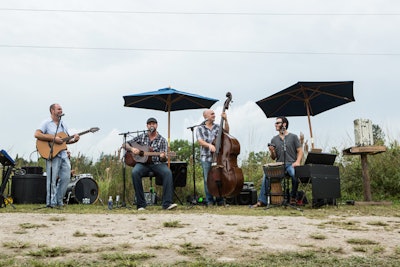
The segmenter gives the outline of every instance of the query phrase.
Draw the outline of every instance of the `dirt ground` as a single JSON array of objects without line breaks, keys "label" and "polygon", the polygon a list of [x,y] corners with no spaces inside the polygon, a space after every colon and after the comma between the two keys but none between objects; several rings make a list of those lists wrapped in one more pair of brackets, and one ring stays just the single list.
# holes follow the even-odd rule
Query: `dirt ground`
[{"label": "dirt ground", "polygon": [[[361,253],[353,249],[355,245],[347,242],[352,239],[376,241],[376,245],[384,248],[382,253],[393,254],[399,244],[400,236],[400,217],[359,217],[355,216],[337,217],[332,216],[324,219],[314,219],[301,216],[294,217],[276,216],[237,216],[209,214],[211,213],[189,214],[178,209],[155,214],[150,211],[139,212],[135,210],[128,214],[68,214],[63,212],[42,214],[34,213],[1,213],[0,241],[5,242],[17,242],[33,244],[32,250],[44,245],[52,247],[67,247],[71,248],[84,247],[99,251],[108,246],[117,246],[125,253],[147,253],[155,255],[154,260],[165,263],[186,260],[190,257],[178,252],[186,245],[201,247],[202,256],[216,259],[223,262],[231,262],[240,261],[264,251],[273,252],[298,251],[312,248],[320,250],[340,248],[344,257]],[[3,251],[9,249],[8,253],[14,253],[18,256],[18,250],[6,248],[1,245]],[[68,253],[66,257],[78,257]]]}]

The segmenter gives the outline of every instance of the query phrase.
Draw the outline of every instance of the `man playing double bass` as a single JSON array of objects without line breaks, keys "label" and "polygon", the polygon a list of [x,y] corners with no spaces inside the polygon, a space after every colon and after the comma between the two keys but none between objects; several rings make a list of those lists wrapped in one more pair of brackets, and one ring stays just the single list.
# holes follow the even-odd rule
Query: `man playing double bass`
[{"label": "man playing double bass", "polygon": [[[202,165],[204,182],[205,200],[205,205],[224,205],[224,200],[222,197],[218,197],[214,198],[208,191],[207,182],[208,176],[211,166],[213,159],[212,153],[216,152],[216,149],[213,143],[217,136],[221,128],[219,124],[214,123],[215,119],[215,113],[212,109],[208,109],[203,112],[203,116],[205,120],[196,130],[196,137],[200,145],[200,160]],[[229,126],[226,113],[224,111],[221,115],[224,121],[224,126],[223,130],[229,134]]]}]

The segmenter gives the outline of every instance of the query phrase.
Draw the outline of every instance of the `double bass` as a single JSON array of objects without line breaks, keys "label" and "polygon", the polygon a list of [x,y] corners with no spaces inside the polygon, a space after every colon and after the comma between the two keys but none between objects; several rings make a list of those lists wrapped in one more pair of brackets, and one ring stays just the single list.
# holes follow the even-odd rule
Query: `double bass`
[{"label": "double bass", "polygon": [[[210,194],[216,197],[232,197],[238,195],[242,190],[244,181],[242,169],[237,166],[237,155],[240,154],[240,145],[238,140],[223,130],[224,126],[224,119],[221,117],[220,127],[217,138],[214,141],[216,150],[213,155],[213,160],[210,171],[209,170],[207,181],[207,187]],[[232,96],[230,92],[227,92],[226,96],[227,98],[224,104],[223,110],[222,112],[229,108],[229,105],[232,100]]]}]

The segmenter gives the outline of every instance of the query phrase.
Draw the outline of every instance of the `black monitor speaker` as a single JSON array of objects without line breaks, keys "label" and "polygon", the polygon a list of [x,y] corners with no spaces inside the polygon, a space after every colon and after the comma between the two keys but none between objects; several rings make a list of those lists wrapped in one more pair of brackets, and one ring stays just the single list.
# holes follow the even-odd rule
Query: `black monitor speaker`
[{"label": "black monitor speaker", "polygon": [[[172,174],[174,187],[184,187],[186,186],[187,176],[187,162],[177,161],[173,161],[175,162],[170,162],[170,167]],[[156,177],[156,185],[162,185],[162,178],[160,177]]]}]

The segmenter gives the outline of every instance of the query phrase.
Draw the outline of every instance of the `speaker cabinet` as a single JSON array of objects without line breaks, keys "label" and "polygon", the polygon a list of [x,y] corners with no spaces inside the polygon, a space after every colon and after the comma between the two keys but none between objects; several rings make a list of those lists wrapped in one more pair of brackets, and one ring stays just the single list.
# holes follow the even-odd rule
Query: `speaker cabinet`
[{"label": "speaker cabinet", "polygon": [[312,193],[313,199],[328,199],[330,198],[334,199],[339,198],[341,197],[340,188],[340,180],[338,176],[331,176],[327,175],[324,177],[314,177],[312,180]]},{"label": "speaker cabinet", "polygon": [[43,173],[43,168],[38,166],[25,166],[21,168],[26,171],[24,172],[27,174],[37,174],[42,175]]},{"label": "speaker cabinet", "polygon": [[[187,162],[177,161],[173,161],[175,162],[170,162],[170,168],[172,173],[174,188],[177,187],[184,187],[186,186],[187,176]],[[156,177],[156,185],[162,185],[162,177]]]},{"label": "speaker cabinet", "polygon": [[319,207],[323,205],[336,205],[336,199],[341,198],[340,185],[340,180],[339,176],[333,175],[327,175],[323,177],[316,177],[312,178],[312,207]]},{"label": "speaker cabinet", "polygon": [[252,205],[256,203],[257,201],[257,191],[254,189],[242,189],[242,190],[237,196],[233,197],[226,198],[226,203],[232,205]]},{"label": "speaker cabinet", "polygon": [[12,178],[11,193],[14,203],[19,204],[46,204],[46,176],[41,175],[37,174],[27,174],[25,175],[14,175]]}]

